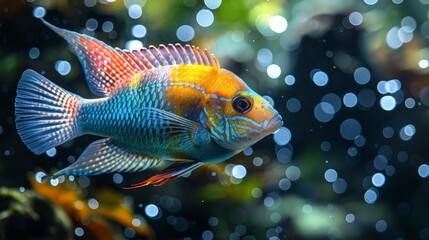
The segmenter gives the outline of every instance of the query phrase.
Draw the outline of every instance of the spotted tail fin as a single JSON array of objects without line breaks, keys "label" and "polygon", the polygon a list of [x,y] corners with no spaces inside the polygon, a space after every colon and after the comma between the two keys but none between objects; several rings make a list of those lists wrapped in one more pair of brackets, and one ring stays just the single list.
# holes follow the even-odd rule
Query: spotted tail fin
[{"label": "spotted tail fin", "polygon": [[15,101],[16,124],[18,132],[24,142],[30,150],[36,154],[41,154],[54,147],[59,145],[80,135],[77,126],[76,117],[82,101],[82,98],[61,88],[33,70],[26,70],[23,74],[18,84],[16,102]]}]

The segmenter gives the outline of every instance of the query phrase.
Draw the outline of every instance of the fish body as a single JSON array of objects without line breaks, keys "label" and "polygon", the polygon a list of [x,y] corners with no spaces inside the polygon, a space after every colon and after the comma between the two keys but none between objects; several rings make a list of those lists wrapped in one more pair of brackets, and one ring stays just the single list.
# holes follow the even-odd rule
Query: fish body
[{"label": "fish body", "polygon": [[158,174],[143,182],[133,185],[132,188],[149,185],[161,185],[175,178],[193,170],[205,163],[214,163],[224,161],[281,127],[283,123],[279,114],[267,101],[247,86],[244,81],[231,72],[220,67],[217,58],[206,50],[189,46],[173,45],[144,48],[139,51],[128,51],[111,48],[102,42],[87,36],[53,26],[43,20],[46,25],[66,39],[76,52],[84,68],[90,90],[101,98],[95,99],[86,99],[61,88],[39,74],[31,70],[25,71],[18,85],[16,104],[16,122],[18,131],[24,143],[36,154],[40,154],[71,139],[84,134],[98,135],[103,138],[91,144],[73,164],[48,177],[57,177],[61,175],[92,175],[113,172],[126,172],[141,171],[156,165],[162,161],[172,161],[172,165]]}]

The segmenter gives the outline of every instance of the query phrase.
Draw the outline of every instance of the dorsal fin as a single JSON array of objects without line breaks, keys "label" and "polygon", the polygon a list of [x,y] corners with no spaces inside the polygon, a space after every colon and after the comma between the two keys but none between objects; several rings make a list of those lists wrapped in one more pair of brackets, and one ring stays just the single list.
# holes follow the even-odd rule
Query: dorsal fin
[{"label": "dorsal fin", "polygon": [[160,45],[158,48],[153,46],[131,51],[118,49],[114,49],[103,42],[87,35],[59,28],[41,19],[43,23],[64,38],[74,49],[84,69],[88,84],[91,91],[95,94],[101,96],[107,96],[116,88],[121,85],[129,82],[136,73],[146,70],[163,66],[185,64],[193,64],[211,66],[220,68],[217,58],[207,50],[202,51],[200,48],[187,45],[184,47],[179,44],[169,44],[168,46]]}]

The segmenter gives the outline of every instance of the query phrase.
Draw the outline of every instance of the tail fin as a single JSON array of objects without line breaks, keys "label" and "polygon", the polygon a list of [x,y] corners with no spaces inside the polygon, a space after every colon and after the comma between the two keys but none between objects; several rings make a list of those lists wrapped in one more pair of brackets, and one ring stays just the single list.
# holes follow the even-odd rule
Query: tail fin
[{"label": "tail fin", "polygon": [[18,132],[22,139],[29,149],[36,154],[41,154],[54,147],[59,145],[80,135],[77,126],[76,116],[81,105],[82,98],[61,88],[33,70],[28,69],[23,74],[18,84],[16,102],[15,101],[16,124]]}]

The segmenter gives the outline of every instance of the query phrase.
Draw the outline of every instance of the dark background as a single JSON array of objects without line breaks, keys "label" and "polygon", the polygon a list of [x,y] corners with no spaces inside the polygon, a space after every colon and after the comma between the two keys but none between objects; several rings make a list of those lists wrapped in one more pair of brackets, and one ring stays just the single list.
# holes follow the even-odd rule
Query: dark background
[{"label": "dark background", "polygon": [[[207,1],[134,1],[142,7],[143,13],[137,20],[130,17],[126,6],[130,1],[40,1],[13,1],[3,0],[0,5],[0,184],[6,187],[31,189],[29,181],[38,170],[49,172],[69,164],[70,156],[77,157],[89,143],[97,139],[92,136],[83,136],[57,148],[54,156],[32,154],[22,142],[17,134],[14,122],[14,101],[17,83],[23,71],[29,68],[41,73],[64,88],[85,97],[94,98],[87,88],[83,71],[75,55],[64,41],[34,17],[36,7],[43,7],[46,11],[45,19],[53,24],[63,28],[92,35],[115,47],[125,48],[127,40],[137,39],[145,46],[180,42],[175,32],[183,24],[193,26],[196,35],[189,43],[211,50],[218,56],[222,67],[232,71],[242,78],[258,93],[272,98],[292,136],[286,145],[279,145],[274,136],[269,136],[252,146],[253,153],[241,154],[221,164],[207,166],[195,171],[190,177],[178,179],[164,186],[127,190],[120,188],[151,176],[156,170],[133,174],[122,174],[123,182],[115,183],[113,174],[84,178],[91,184],[82,186],[81,196],[86,199],[94,198],[97,189],[106,187],[122,194],[135,213],[143,217],[159,239],[409,239],[429,239],[429,183],[426,175],[418,172],[428,166],[429,143],[427,139],[429,114],[427,89],[429,69],[418,65],[421,60],[429,60],[428,41],[429,30],[428,1],[297,1],[223,1],[219,8],[210,10]],[[326,94],[333,94],[341,100],[346,93],[355,93],[359,102],[351,109],[340,102],[340,108],[329,121],[319,121],[314,110]],[[411,41],[402,43],[398,49],[389,47],[387,37],[390,30],[395,27],[401,28],[404,17],[413,17],[416,26]],[[361,145],[341,137],[340,126],[346,119],[355,119],[360,125],[365,144]],[[281,76],[272,79],[266,74],[267,65],[258,60],[258,51],[263,48],[271,50],[272,58],[269,64],[277,64],[282,70]],[[261,16],[281,15],[288,21],[288,28],[282,33],[271,32]],[[377,88],[379,82],[397,79],[401,82],[401,89],[392,94],[382,94]],[[209,9],[214,15],[214,23],[208,27],[201,27],[195,17],[201,9]],[[353,72],[359,67],[365,67],[371,74],[370,81],[363,85],[356,83]],[[325,86],[316,86],[311,77],[315,69],[322,71],[330,78]],[[393,110],[387,111],[380,106],[380,99],[385,95],[393,96],[397,104]],[[128,234],[125,226],[116,226],[114,238],[146,238],[143,236]],[[72,70],[63,77],[54,66],[58,60],[69,61]],[[242,164],[247,170],[246,176],[240,180],[231,175],[231,167]],[[148,32],[141,39],[132,35],[131,30],[135,24],[143,24]],[[408,141],[401,137],[401,129],[410,123],[415,127],[415,133]],[[328,169],[334,169],[338,175],[337,181],[331,184],[323,176]],[[375,173],[382,173],[386,182],[377,188],[371,180]],[[291,111],[286,104],[292,98],[298,99],[301,106],[299,111]],[[352,12],[360,12],[364,23],[353,25],[350,17]],[[153,203],[159,211],[155,217],[148,216],[144,208]],[[84,28],[90,18],[98,20],[98,27],[93,31]],[[76,236],[75,232],[76,220],[70,230],[72,237],[78,239],[92,239],[91,235]],[[114,25],[113,33],[103,31],[101,25],[110,20]],[[377,199],[369,202],[364,196],[368,191],[376,193]],[[34,46],[41,52],[37,58],[32,59],[29,53]],[[292,86],[285,84],[285,77],[293,75],[296,81]],[[414,99],[416,105],[411,108],[405,106],[405,99]],[[263,166],[255,166],[257,156],[263,159]],[[286,173],[300,171],[297,180]],[[386,126],[393,130],[393,135],[386,135]],[[279,152],[288,152],[288,157],[279,157]],[[380,156],[388,161],[380,163]],[[284,188],[285,183],[290,183],[290,188]],[[354,216],[353,222],[345,216]]]}]

